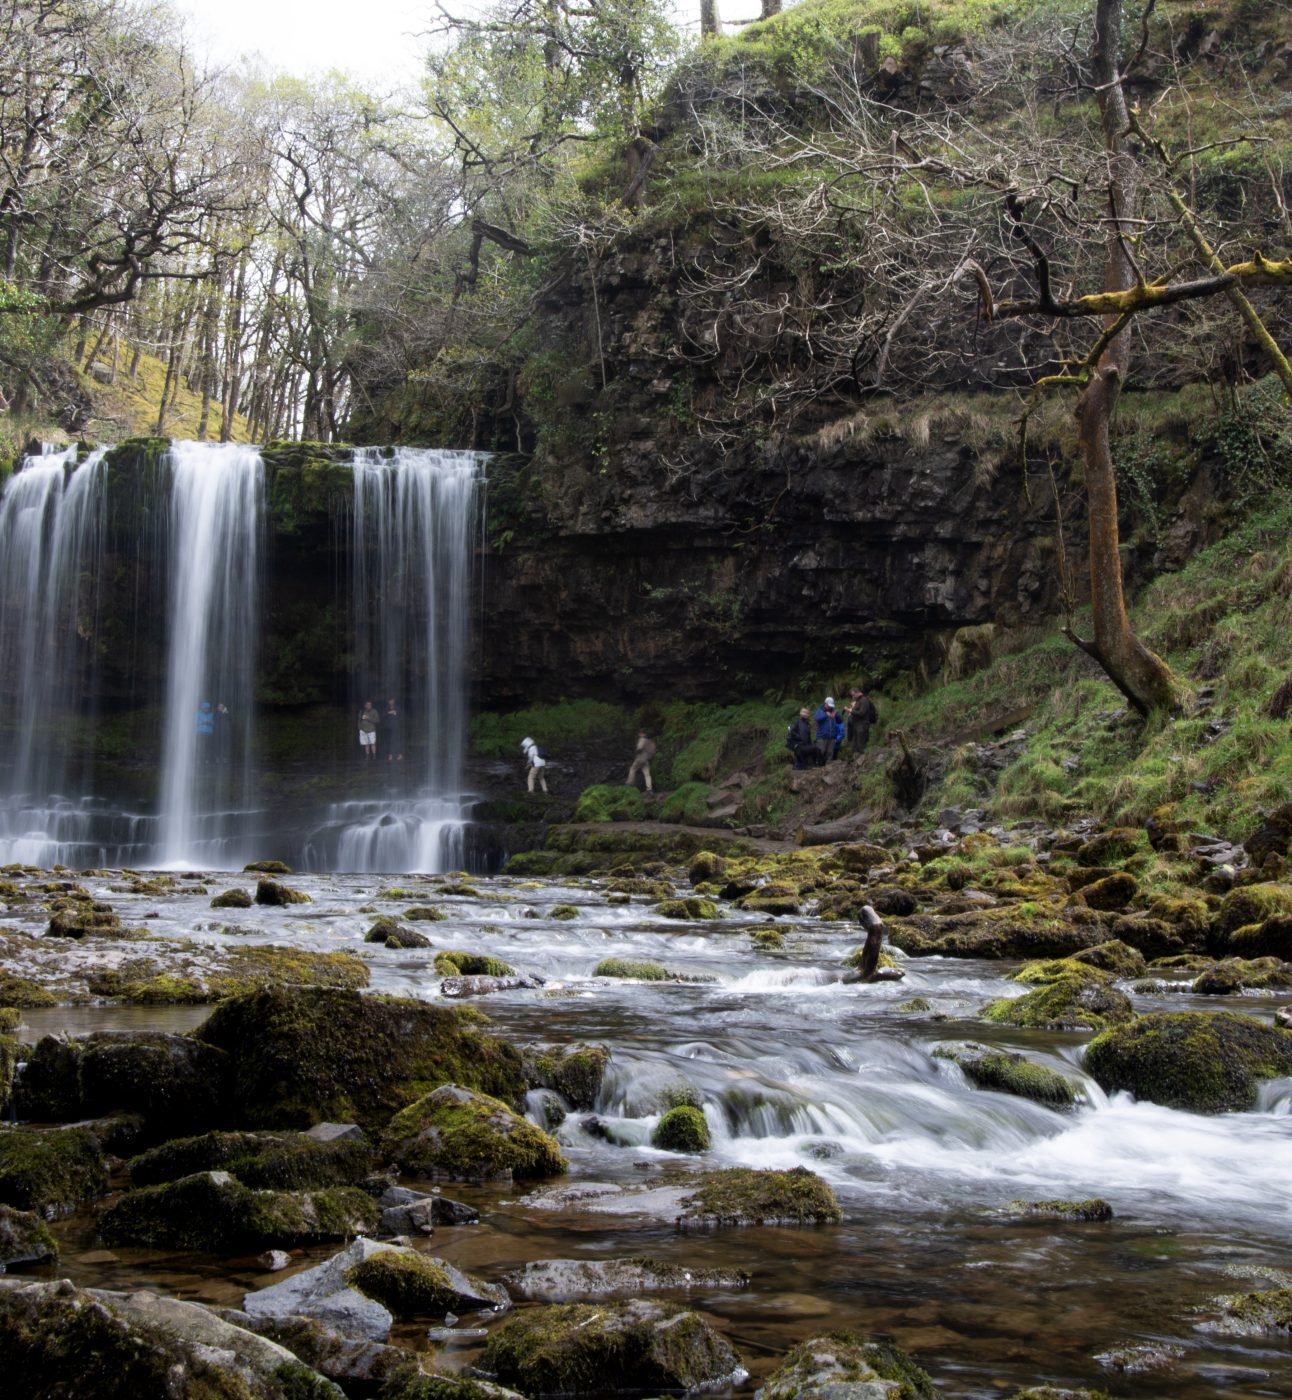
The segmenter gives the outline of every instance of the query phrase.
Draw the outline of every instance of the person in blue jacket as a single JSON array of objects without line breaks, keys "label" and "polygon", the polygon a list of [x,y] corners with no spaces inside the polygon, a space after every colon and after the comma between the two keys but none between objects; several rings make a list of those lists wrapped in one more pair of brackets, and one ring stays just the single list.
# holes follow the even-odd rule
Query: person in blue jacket
[{"label": "person in blue jacket", "polygon": [[836,711],[835,722],[835,739],[833,756],[837,761],[846,735],[846,723],[842,713]]},{"label": "person in blue jacket", "polygon": [[200,704],[195,717],[195,722],[197,741],[197,757],[200,765],[209,765],[212,761],[216,721],[212,703],[208,700],[204,700]]},{"label": "person in blue jacket", "polygon": [[827,696],[814,715],[814,721],[816,728],[816,747],[823,765],[831,761],[836,749],[836,733],[838,725],[838,719],[833,697]]}]

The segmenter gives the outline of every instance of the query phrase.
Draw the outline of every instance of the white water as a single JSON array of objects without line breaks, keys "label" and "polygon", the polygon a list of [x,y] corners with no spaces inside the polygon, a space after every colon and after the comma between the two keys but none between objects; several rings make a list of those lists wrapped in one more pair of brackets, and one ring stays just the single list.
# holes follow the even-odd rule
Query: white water
[{"label": "white water", "polygon": [[[159,860],[163,866],[203,864],[217,868],[237,867],[250,857],[254,841],[251,794],[253,681],[258,629],[259,540],[263,515],[263,469],[258,449],[241,445],[176,442],[164,460],[170,483],[169,551],[171,584],[160,801]],[[197,714],[201,703],[225,704],[230,712],[227,736],[199,735]]]},{"label": "white water", "polygon": [[357,450],[354,463],[353,596],[357,660],[354,717],[366,699],[383,715],[392,697],[399,709],[402,756],[391,751],[390,732],[382,725],[373,766],[391,781],[382,797],[334,805],[325,824],[312,835],[305,860],[310,868],[396,872],[445,870],[461,863],[464,820],[463,767],[466,726],[466,681],[474,543],[480,517],[478,495],[484,456],[474,452],[399,448]]}]

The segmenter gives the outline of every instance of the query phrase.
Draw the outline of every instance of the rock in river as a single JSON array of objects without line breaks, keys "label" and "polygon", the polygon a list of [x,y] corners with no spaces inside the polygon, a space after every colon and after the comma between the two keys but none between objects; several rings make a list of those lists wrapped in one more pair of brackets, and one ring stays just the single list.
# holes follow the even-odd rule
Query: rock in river
[{"label": "rock in river", "polygon": [[444,1084],[395,1116],[389,1123],[383,1141],[387,1153],[403,1170],[444,1175],[457,1179],[478,1180],[501,1176],[536,1177],[561,1173],[567,1166],[556,1141],[494,1098],[454,1084]]},{"label": "rock in river", "polygon": [[791,1351],[756,1396],[756,1400],[935,1400],[937,1393],[929,1376],[906,1353],[887,1343],[868,1342],[853,1333],[838,1332],[806,1341]]}]

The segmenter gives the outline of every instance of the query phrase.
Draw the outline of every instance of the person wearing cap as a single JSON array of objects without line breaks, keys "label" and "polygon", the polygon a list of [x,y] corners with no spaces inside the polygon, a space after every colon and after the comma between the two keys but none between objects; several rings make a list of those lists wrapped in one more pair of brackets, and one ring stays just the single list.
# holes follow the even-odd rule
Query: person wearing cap
[{"label": "person wearing cap", "polygon": [[522,740],[521,747],[527,771],[527,790],[532,794],[535,790],[535,782],[538,781],[544,793],[548,792],[544,769],[546,765],[546,761],[532,738],[528,737]]},{"label": "person wearing cap", "polygon": [[652,780],[650,763],[656,752],[656,743],[649,738],[645,730],[640,730],[638,737],[634,756],[625,781],[626,785],[634,786],[637,773],[642,772],[646,793],[652,792]]},{"label": "person wearing cap", "polygon": [[837,716],[833,697],[826,696],[822,705],[815,713],[814,718],[816,729],[816,746],[822,765],[830,762],[834,755],[837,729]]}]

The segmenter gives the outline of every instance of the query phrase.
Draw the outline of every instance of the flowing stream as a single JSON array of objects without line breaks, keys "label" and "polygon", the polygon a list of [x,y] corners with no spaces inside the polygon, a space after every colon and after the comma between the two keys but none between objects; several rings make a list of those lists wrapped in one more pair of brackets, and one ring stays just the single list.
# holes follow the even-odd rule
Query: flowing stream
[{"label": "flowing stream", "polygon": [[[401,877],[398,896],[382,897],[383,881],[361,876],[295,877],[314,905],[238,911],[235,936],[200,896],[115,896],[122,917],[161,936],[353,950],[369,963],[373,990],[435,999],[440,993],[431,950],[390,950],[361,942],[372,913],[431,901],[450,917],[426,928],[437,946],[486,952],[548,979],[543,990],[502,993],[479,1003],[513,1042],[605,1042],[613,1056],[594,1115],[572,1111],[557,1131],[569,1158],[572,1196],[494,1186],[445,1189],[482,1207],[481,1225],[437,1230],[430,1249],[493,1279],[528,1259],[654,1256],[692,1267],[748,1269],[749,1289],[697,1289],[687,1295],[740,1349],[757,1383],[794,1342],[836,1327],[889,1336],[918,1356],[947,1395],[987,1397],[1039,1382],[1091,1385],[1120,1396],[1267,1396],[1292,1394],[1292,1338],[1230,1336],[1213,1330],[1216,1296],[1291,1283],[1292,1083],[1268,1084],[1259,1111],[1204,1117],[1105,1095],[1082,1073],[1080,1036],[999,1028],[975,1018],[984,1001],[1023,992],[1000,963],[901,958],[905,981],[864,986],[842,982],[843,960],[860,939],[846,924],[787,921],[784,951],[759,951],[747,935],[756,918],[726,910],[720,923],[675,924],[640,901],[612,906],[598,884],[477,879],[474,896],[439,877]],[[808,1166],[833,1184],[846,1216],[841,1226],[678,1233],[673,1224],[678,1173],[717,1165]],[[269,1280],[254,1262],[99,1248],[87,1219],[60,1226],[69,1249],[61,1268],[83,1283],[154,1286],[226,1304]],[[970,1086],[957,1067],[930,1054],[938,1044],[967,1039],[1018,1049],[1080,1082],[1085,1102],[1066,1114]],[[82,1008],[25,1012],[25,1034],[118,1025],[188,1028],[205,1016],[204,1008]],[[657,1151],[647,1141],[671,1087],[691,1086],[713,1130],[713,1149],[697,1160]],[[1022,1218],[1005,1208],[1013,1199],[1105,1197],[1116,1217],[1100,1224]],[[606,956],[648,959],[710,983],[637,983],[592,977]],[[1125,1346],[1156,1349],[1172,1360],[1167,1371],[1120,1372],[1108,1357]],[[1138,1010],[1260,1006],[1179,994],[1136,998]],[[477,1343],[448,1346],[447,1364],[469,1364]],[[898,1009],[916,995],[932,1002],[931,1013]],[[548,917],[561,902],[579,909],[569,922]]]}]

